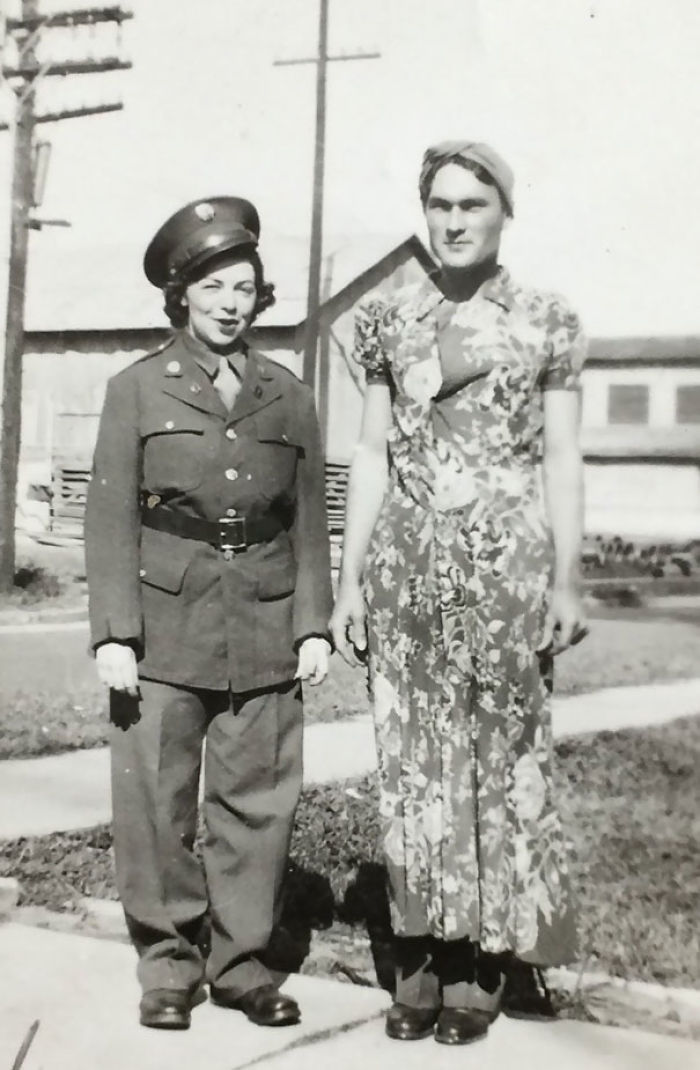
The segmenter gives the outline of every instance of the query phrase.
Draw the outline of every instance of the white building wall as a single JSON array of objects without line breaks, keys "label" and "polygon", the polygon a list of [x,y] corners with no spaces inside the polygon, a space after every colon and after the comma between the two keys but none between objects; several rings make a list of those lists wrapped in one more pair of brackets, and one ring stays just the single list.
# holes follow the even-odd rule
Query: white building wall
[{"label": "white building wall", "polygon": [[668,541],[700,538],[700,464],[671,464],[667,463],[615,464],[587,462],[584,469],[585,487],[585,524],[587,532],[615,535],[632,539],[642,537]]},{"label": "white building wall", "polygon": [[649,394],[649,428],[668,428],[676,425],[676,391],[679,386],[700,385],[700,368],[690,368],[629,366],[612,368],[600,367],[585,368],[583,375],[582,408],[582,422],[584,427],[600,427],[608,425],[608,390],[612,384],[631,384],[648,386]]},{"label": "white building wall", "polygon": [[[27,352],[24,365],[23,444],[19,491],[21,499],[29,483],[49,483],[52,453],[60,446],[60,435],[76,432],[81,420],[62,419],[65,414],[97,414],[102,406],[107,378],[145,353],[148,347],[111,348],[106,339],[103,350],[40,352]],[[700,537],[700,458],[698,463],[586,463],[586,527],[591,532],[670,539]],[[359,434],[362,408],[363,374],[351,357],[354,311],[349,307],[330,324],[327,354],[328,379],[325,391],[325,410],[320,413],[326,429],[326,450],[329,461],[349,462]],[[677,387],[700,384],[700,368],[624,367],[586,367],[583,378],[583,427],[591,429],[607,427],[608,389],[612,383],[639,383],[650,387],[649,431],[668,429],[675,425]],[[270,337],[259,340],[259,349],[300,375],[302,354]],[[84,421],[85,435],[90,435],[90,420]]]}]

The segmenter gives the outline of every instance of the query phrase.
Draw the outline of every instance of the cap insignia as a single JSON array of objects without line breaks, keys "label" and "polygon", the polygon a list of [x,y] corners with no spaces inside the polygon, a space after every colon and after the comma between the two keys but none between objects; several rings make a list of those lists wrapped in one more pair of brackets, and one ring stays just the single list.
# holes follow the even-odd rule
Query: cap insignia
[{"label": "cap insignia", "polygon": [[209,202],[202,202],[195,206],[194,211],[198,218],[203,222],[211,222],[215,217],[215,209]]}]

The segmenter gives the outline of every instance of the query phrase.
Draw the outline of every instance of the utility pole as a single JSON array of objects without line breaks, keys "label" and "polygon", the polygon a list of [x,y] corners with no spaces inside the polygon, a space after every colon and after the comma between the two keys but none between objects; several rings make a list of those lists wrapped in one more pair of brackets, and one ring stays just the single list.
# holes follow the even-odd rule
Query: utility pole
[{"label": "utility pole", "polygon": [[[117,6],[80,9],[41,15],[38,0],[21,0],[21,17],[6,19],[6,44],[13,41],[16,53],[15,63],[4,63],[2,73],[12,87],[15,97],[10,250],[2,402],[2,438],[0,444],[0,592],[8,592],[13,588],[15,565],[15,518],[21,434],[22,364],[24,344],[24,320],[29,230],[60,222],[30,218],[35,200],[35,154],[34,133],[35,125],[122,109],[121,102],[36,114],[37,87],[47,77],[100,72],[130,68],[131,64],[114,56],[104,58],[40,63],[36,49],[45,31],[106,23],[120,24],[132,16]],[[0,130],[8,130],[9,124],[0,122]]]},{"label": "utility pole", "polygon": [[323,217],[325,149],[327,68],[328,62],[374,59],[381,57],[379,52],[356,53],[333,56],[328,55],[328,22],[329,0],[320,0],[319,15],[318,51],[315,57],[275,61],[276,66],[316,64],[316,107],[312,213],[307,293],[307,309],[303,364],[303,377],[305,382],[316,389],[323,235]]}]

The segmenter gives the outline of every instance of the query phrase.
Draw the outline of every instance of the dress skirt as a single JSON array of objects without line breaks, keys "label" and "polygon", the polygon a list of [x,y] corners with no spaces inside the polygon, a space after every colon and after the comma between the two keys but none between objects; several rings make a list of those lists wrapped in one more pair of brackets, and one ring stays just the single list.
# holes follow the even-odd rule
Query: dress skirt
[{"label": "dress skirt", "polygon": [[376,727],[383,848],[388,869],[393,929],[401,936],[431,935],[442,940],[471,939],[489,953],[514,952],[520,959],[542,965],[558,965],[576,958],[576,929],[567,862],[567,848],[552,793],[551,657],[538,655],[552,573],[552,542],[536,493],[515,496],[499,510],[481,508],[479,501],[447,511],[425,508],[396,484],[386,500],[372,538],[365,575],[369,639],[369,668]]}]

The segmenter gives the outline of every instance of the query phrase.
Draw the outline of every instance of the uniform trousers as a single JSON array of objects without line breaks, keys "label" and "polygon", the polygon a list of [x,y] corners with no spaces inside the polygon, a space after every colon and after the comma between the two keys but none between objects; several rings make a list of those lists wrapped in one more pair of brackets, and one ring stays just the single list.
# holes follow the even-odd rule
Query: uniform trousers
[{"label": "uniform trousers", "polygon": [[[236,997],[272,979],[261,959],[278,916],[293,820],[302,782],[302,692],[298,682],[242,694],[186,688],[149,680],[140,681],[141,701],[130,719],[114,715],[115,707],[124,704],[113,691],[111,741],[113,829],[117,884],[130,935],[139,956],[138,977],[144,991],[160,988],[194,991],[204,979]],[[203,815],[205,828],[201,865],[194,852],[203,743],[204,753]],[[206,963],[199,945],[207,914],[211,923],[211,944]]]}]

